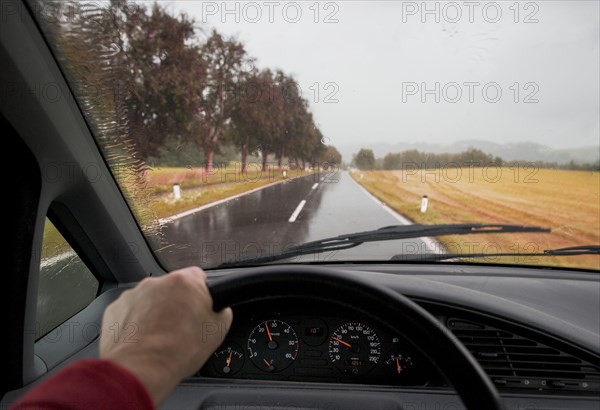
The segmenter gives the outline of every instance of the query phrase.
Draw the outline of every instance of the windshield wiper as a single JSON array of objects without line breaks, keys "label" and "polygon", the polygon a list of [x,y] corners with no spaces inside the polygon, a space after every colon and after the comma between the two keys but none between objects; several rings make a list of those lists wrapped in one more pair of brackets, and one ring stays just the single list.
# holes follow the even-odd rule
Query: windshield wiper
[{"label": "windshield wiper", "polygon": [[392,261],[407,261],[411,262],[418,261],[441,261],[459,259],[507,257],[511,257],[515,256],[522,257],[555,256],[566,256],[589,255],[600,254],[600,246],[596,245],[585,245],[555,249],[545,250],[541,252],[525,253],[476,253],[454,254],[402,254],[396,255],[391,258]]},{"label": "windshield wiper", "polygon": [[316,241],[309,242],[288,248],[281,253],[264,255],[236,260],[222,263],[219,268],[268,263],[279,260],[288,259],[293,257],[330,251],[335,251],[353,248],[366,242],[370,242],[450,235],[457,235],[495,233],[550,232],[550,229],[542,227],[498,224],[454,224],[426,225],[414,224],[412,225],[396,225],[384,227],[374,230],[341,235]]}]

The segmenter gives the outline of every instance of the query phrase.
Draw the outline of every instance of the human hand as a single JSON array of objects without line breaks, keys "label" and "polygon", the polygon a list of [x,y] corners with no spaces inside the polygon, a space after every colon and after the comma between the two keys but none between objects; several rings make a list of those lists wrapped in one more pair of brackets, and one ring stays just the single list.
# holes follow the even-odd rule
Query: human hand
[{"label": "human hand", "polygon": [[217,313],[213,312],[213,301],[206,284],[206,275],[200,268],[191,267],[175,271],[161,277],[144,279],[133,289],[123,292],[121,296],[106,309],[104,313],[100,342],[100,357],[114,362],[128,369],[137,376],[146,387],[156,406],[164,400],[180,380],[196,372],[223,341],[232,321],[232,312],[229,307]]}]

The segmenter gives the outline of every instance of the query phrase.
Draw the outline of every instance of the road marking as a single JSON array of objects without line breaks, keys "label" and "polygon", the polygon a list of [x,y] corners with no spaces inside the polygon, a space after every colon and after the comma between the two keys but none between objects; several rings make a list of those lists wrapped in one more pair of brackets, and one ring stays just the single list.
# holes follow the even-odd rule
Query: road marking
[{"label": "road marking", "polygon": [[[356,184],[358,188],[362,191],[370,198],[378,204],[391,215],[403,225],[411,225],[414,223],[408,219],[395,211],[377,198],[373,195],[356,181],[349,175],[347,176]],[[429,251],[435,254],[440,254],[445,253],[444,248],[440,242],[430,237],[421,237],[417,238],[424,242]]]},{"label": "road marking", "polygon": [[312,187],[312,190],[314,190],[318,187],[319,183],[315,183]]},{"label": "road marking", "polygon": [[291,223],[295,222],[297,218],[302,210],[306,203],[306,200],[302,200],[296,208],[292,215],[290,217],[288,221]]},{"label": "road marking", "polygon": [[[285,180],[276,181],[272,183],[261,186],[248,191],[215,201],[216,202],[209,203],[190,210],[186,211],[170,216],[162,218],[158,220],[158,224],[163,225],[193,214],[204,210],[224,203],[258,191],[279,184],[287,183],[290,179],[283,179]],[[303,176],[295,178],[303,178]]]}]

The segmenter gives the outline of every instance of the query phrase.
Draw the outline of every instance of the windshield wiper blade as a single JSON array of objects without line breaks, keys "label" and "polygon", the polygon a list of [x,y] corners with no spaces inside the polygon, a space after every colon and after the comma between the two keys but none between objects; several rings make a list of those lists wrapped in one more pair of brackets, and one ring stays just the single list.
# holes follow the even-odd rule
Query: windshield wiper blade
[{"label": "windshield wiper blade", "polygon": [[407,261],[409,262],[422,261],[426,262],[431,261],[441,261],[457,259],[487,258],[504,257],[511,257],[515,256],[522,257],[557,256],[597,255],[600,255],[600,245],[584,245],[582,246],[577,246],[546,250],[541,252],[525,253],[476,253],[454,254],[399,254],[391,258],[392,261]]},{"label": "windshield wiper blade", "polygon": [[277,254],[262,255],[255,257],[236,260],[222,263],[218,268],[260,264],[311,254],[349,249],[368,242],[451,235],[481,234],[488,233],[506,233],[537,232],[548,233],[551,229],[533,226],[497,224],[451,224],[429,225],[414,224],[412,225],[396,225],[384,227],[374,230],[342,235],[306,243],[288,248],[282,252]]}]

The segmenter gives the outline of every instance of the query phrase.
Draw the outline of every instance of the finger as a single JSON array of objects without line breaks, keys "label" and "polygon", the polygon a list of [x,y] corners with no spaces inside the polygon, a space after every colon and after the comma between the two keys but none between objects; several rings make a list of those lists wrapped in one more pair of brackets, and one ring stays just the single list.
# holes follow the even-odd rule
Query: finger
[{"label": "finger", "polygon": [[233,313],[232,308],[228,307],[216,313],[217,319],[223,323],[225,324],[226,333],[227,332],[228,332],[232,322],[233,318]]},{"label": "finger", "polygon": [[191,266],[189,267],[184,269],[186,272],[192,275],[195,275],[202,278],[205,282],[207,277],[206,274],[200,267],[196,266]]},{"label": "finger", "polygon": [[196,266],[191,266],[172,272],[166,276],[170,276],[174,274],[181,275],[185,277],[191,281],[191,283],[200,284],[205,287],[207,278],[206,274],[203,270]]}]

